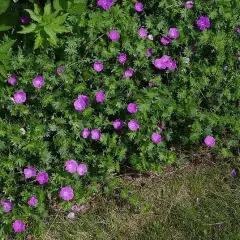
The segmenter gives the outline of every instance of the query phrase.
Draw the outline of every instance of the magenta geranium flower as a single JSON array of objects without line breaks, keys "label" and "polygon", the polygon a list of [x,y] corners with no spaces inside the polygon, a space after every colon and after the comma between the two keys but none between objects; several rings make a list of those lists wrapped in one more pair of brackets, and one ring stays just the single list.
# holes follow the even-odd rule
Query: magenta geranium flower
[{"label": "magenta geranium flower", "polygon": [[96,93],[96,101],[99,103],[103,102],[105,100],[105,96],[104,92],[100,91]]},{"label": "magenta geranium flower", "polygon": [[60,196],[63,200],[68,201],[72,200],[74,196],[74,192],[72,188],[70,187],[63,187],[60,192]]},{"label": "magenta geranium flower", "polygon": [[210,21],[208,17],[201,16],[197,21],[196,23],[200,30],[202,31],[206,29],[210,28]]},{"label": "magenta geranium flower", "polygon": [[157,144],[161,142],[162,140],[162,138],[160,134],[158,133],[153,133],[152,135],[152,139],[153,143]]},{"label": "magenta geranium flower", "polygon": [[28,205],[33,207],[37,205],[38,201],[39,200],[35,197],[37,196],[32,195],[29,200],[28,203]]},{"label": "magenta geranium flower", "polygon": [[63,71],[65,70],[65,66],[61,66],[57,68],[57,72],[58,76],[61,76]]},{"label": "magenta geranium flower", "polygon": [[112,30],[111,32],[110,30],[109,37],[112,41],[118,41],[120,37],[120,35],[118,31],[116,30]]},{"label": "magenta geranium flower", "polygon": [[97,4],[99,4],[97,5],[101,7],[105,10],[109,10],[114,4],[114,0],[98,0]]},{"label": "magenta geranium flower", "polygon": [[160,40],[163,45],[169,45],[171,43],[171,39],[167,37],[162,37],[161,40]]},{"label": "magenta geranium flower", "polygon": [[167,65],[167,62],[164,62],[162,58],[157,58],[159,59],[155,59],[154,64],[155,67],[161,70],[162,70],[166,69]]},{"label": "magenta geranium flower", "polygon": [[95,129],[91,131],[91,138],[94,140],[99,140],[101,138],[101,134],[100,130],[96,129]]},{"label": "magenta geranium flower", "polygon": [[153,49],[149,48],[148,47],[146,55],[149,57],[152,56],[152,50]]},{"label": "magenta geranium flower", "polygon": [[86,174],[87,172],[87,166],[84,164],[79,164],[77,168],[77,171],[80,176],[82,176]]},{"label": "magenta geranium flower", "polygon": [[37,77],[33,79],[33,84],[35,88],[41,88],[45,83],[45,82],[42,76],[37,76]]},{"label": "magenta geranium flower", "polygon": [[138,31],[138,33],[142,39],[148,38],[147,37],[147,32],[145,28],[141,27]]},{"label": "magenta geranium flower", "polygon": [[98,72],[101,72],[103,70],[104,66],[101,62],[95,62],[94,65],[94,70]]},{"label": "magenta geranium flower", "polygon": [[40,185],[42,185],[46,183],[47,183],[49,178],[48,173],[44,172],[40,172],[37,176],[37,180]]},{"label": "magenta geranium flower", "polygon": [[194,3],[192,2],[194,1],[187,1],[185,4],[185,8],[189,9],[193,8]]},{"label": "magenta geranium flower", "polygon": [[19,91],[15,93],[14,96],[14,101],[19,104],[24,103],[26,100],[26,93],[22,92],[23,91]]},{"label": "magenta geranium flower", "polygon": [[22,23],[22,24],[26,25],[24,24],[29,24],[31,19],[30,18],[29,16],[22,16],[20,19]]},{"label": "magenta geranium flower", "polygon": [[204,141],[205,144],[210,147],[214,147],[215,145],[215,139],[211,136],[207,136]]},{"label": "magenta geranium flower", "polygon": [[28,167],[24,169],[24,174],[26,179],[28,179],[36,176],[36,169],[32,167]]},{"label": "magenta geranium flower", "polygon": [[10,212],[13,206],[13,205],[10,201],[6,200],[4,200],[0,202],[0,205],[4,206],[3,207],[3,211],[6,212]]},{"label": "magenta geranium flower", "polygon": [[119,63],[123,64],[124,63],[126,62],[127,58],[127,54],[124,53],[120,53],[120,54],[118,58]]},{"label": "magenta geranium flower", "polygon": [[18,79],[17,76],[13,75],[7,78],[9,79],[7,80],[9,84],[14,85],[16,84]]},{"label": "magenta geranium flower", "polygon": [[142,12],[144,8],[143,4],[140,2],[136,2],[135,5],[135,10],[138,12]]},{"label": "magenta geranium flower", "polygon": [[78,165],[76,161],[74,160],[68,160],[67,162],[66,160],[65,167],[66,171],[70,172],[68,173],[73,173],[77,171],[77,167]]},{"label": "magenta geranium flower", "polygon": [[137,120],[133,119],[129,121],[128,124],[129,129],[133,131],[137,131],[140,127],[139,122]]},{"label": "magenta geranium flower", "polygon": [[176,61],[173,61],[171,58],[167,63],[167,65],[168,69],[172,71],[176,69],[177,67]]},{"label": "magenta geranium flower", "polygon": [[25,231],[25,223],[23,221],[19,220],[15,220],[12,226],[13,226],[14,232],[18,233],[21,232]]},{"label": "magenta geranium flower", "polygon": [[83,100],[79,99],[78,99],[74,101],[74,106],[75,110],[80,111],[81,111],[85,110],[86,106],[86,104]]},{"label": "magenta geranium flower", "polygon": [[85,139],[87,139],[90,134],[90,132],[88,128],[84,128],[84,130],[82,132],[82,137]]},{"label": "magenta geranium flower", "polygon": [[78,99],[84,101],[87,107],[89,104],[89,100],[88,96],[84,95],[80,95],[79,94]]},{"label": "magenta geranium flower", "polygon": [[170,28],[168,34],[169,37],[173,39],[175,39],[179,37],[179,32],[177,28]]},{"label": "magenta geranium flower", "polygon": [[137,104],[133,103],[129,103],[131,104],[128,104],[127,111],[128,109],[128,112],[133,114],[137,112],[138,112]]},{"label": "magenta geranium flower", "polygon": [[114,121],[113,124],[114,129],[119,130],[123,128],[123,121],[119,119],[118,119]]},{"label": "magenta geranium flower", "polygon": [[133,69],[129,69],[126,71],[125,72],[123,76],[123,78],[126,78],[127,79],[133,76],[134,70]]},{"label": "magenta geranium flower", "polygon": [[160,58],[155,60],[154,62],[154,66],[159,69],[162,70],[166,69],[167,67],[169,70],[173,70],[176,69],[177,65],[175,61],[172,60],[169,56],[165,55]]}]

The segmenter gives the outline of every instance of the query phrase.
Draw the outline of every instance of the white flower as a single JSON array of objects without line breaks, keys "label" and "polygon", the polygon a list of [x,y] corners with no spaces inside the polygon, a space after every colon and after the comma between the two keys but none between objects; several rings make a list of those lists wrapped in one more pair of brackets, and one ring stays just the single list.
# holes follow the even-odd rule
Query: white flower
[{"label": "white flower", "polygon": [[27,134],[26,133],[25,129],[23,128],[20,129],[20,130],[23,135]]},{"label": "white flower", "polygon": [[183,59],[186,64],[189,64],[190,62],[190,58],[186,57],[183,58]]},{"label": "white flower", "polygon": [[75,217],[75,213],[73,212],[71,212],[66,216],[70,219],[74,219]]},{"label": "white flower", "polygon": [[148,35],[148,39],[151,40],[153,40],[153,36],[152,35]]}]

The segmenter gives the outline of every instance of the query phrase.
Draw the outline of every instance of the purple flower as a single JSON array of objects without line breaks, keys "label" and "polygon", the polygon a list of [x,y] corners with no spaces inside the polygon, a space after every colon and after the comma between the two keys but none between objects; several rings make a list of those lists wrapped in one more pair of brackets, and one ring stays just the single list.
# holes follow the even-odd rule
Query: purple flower
[{"label": "purple flower", "polygon": [[80,211],[80,209],[77,205],[73,205],[71,209],[72,211],[76,211],[76,212]]},{"label": "purple flower", "polygon": [[96,100],[98,103],[102,103],[105,99],[105,95],[104,92],[100,91],[96,93]]},{"label": "purple flower", "polygon": [[15,220],[12,226],[13,226],[14,232],[18,233],[21,232],[25,231],[25,223],[23,221],[19,220]]},{"label": "purple flower", "polygon": [[111,32],[110,30],[109,37],[112,41],[118,41],[120,37],[120,35],[118,31],[116,30],[112,30]]},{"label": "purple flower", "polygon": [[162,140],[162,139],[161,135],[157,133],[153,133],[152,135],[152,139],[153,143],[157,144],[161,142]]},{"label": "purple flower", "polygon": [[80,111],[81,111],[85,110],[86,106],[86,104],[83,100],[79,99],[78,98],[75,102],[74,100],[74,106],[75,110]]},{"label": "purple flower", "polygon": [[48,178],[48,173],[44,172],[40,172],[37,176],[37,181],[38,181],[40,185],[42,185],[48,182],[49,176]]},{"label": "purple flower", "polygon": [[208,28],[210,28],[210,21],[208,17],[201,16],[197,21],[196,23],[200,30],[202,31]]},{"label": "purple flower", "polygon": [[166,130],[166,129],[165,125],[164,127],[161,121],[158,121],[157,125],[162,131]]},{"label": "purple flower", "polygon": [[101,138],[101,134],[100,130],[96,129],[95,129],[91,131],[91,138],[94,140],[99,140]]},{"label": "purple flower", "polygon": [[128,112],[133,114],[137,112],[138,112],[137,104],[133,103],[129,103],[131,104],[128,104],[127,111],[128,109]]},{"label": "purple flower", "polygon": [[159,69],[162,70],[166,69],[167,65],[168,64],[161,59],[163,58],[159,58],[154,61],[154,66]]},{"label": "purple flower", "polygon": [[138,33],[142,39],[148,38],[147,37],[147,33],[146,29],[145,29],[141,27],[138,31]]},{"label": "purple flower", "polygon": [[88,128],[84,128],[84,130],[82,132],[82,137],[85,139],[87,139],[90,134],[90,130],[89,132]]},{"label": "purple flower", "polygon": [[240,57],[240,50],[239,53],[238,51],[236,55],[239,57]]},{"label": "purple flower", "polygon": [[57,73],[60,77],[61,76],[63,71],[65,70],[65,66],[61,66],[57,68]]},{"label": "purple flower", "polygon": [[204,141],[205,144],[210,147],[214,147],[215,145],[215,139],[211,136],[207,136]]},{"label": "purple flower", "polygon": [[84,164],[79,164],[77,168],[77,171],[80,176],[82,176],[86,174],[87,172],[87,166]]},{"label": "purple flower", "polygon": [[114,129],[119,130],[123,128],[123,121],[119,119],[118,119],[114,121],[113,124]]},{"label": "purple flower", "polygon": [[167,62],[167,66],[170,71],[171,69],[171,71],[176,69],[177,67],[176,61],[174,61],[171,59]]},{"label": "purple flower", "polygon": [[237,173],[235,169],[234,168],[231,172],[231,175],[234,177],[236,177]]},{"label": "purple flower", "polygon": [[170,28],[168,34],[169,37],[173,39],[175,39],[179,37],[179,32],[177,28]]},{"label": "purple flower", "polygon": [[14,101],[19,104],[24,103],[26,100],[26,93],[22,92],[23,91],[19,91],[15,93],[14,96]]},{"label": "purple flower", "polygon": [[13,75],[8,78],[8,83],[12,85],[15,85],[18,79],[17,76]]},{"label": "purple flower", "polygon": [[86,110],[85,109],[89,103],[89,100],[87,96],[83,95],[79,95],[77,100],[74,101],[74,106],[75,110],[80,111]]},{"label": "purple flower", "polygon": [[129,79],[128,78],[132,77],[134,70],[132,69],[128,69],[127,72],[126,70],[123,76],[123,78]]},{"label": "purple flower", "polygon": [[119,63],[123,64],[124,63],[126,62],[127,58],[127,54],[124,53],[120,53],[120,54],[118,58]]},{"label": "purple flower", "polygon": [[24,174],[26,179],[28,179],[36,176],[36,169],[32,167],[28,167],[24,169]]},{"label": "purple flower", "polygon": [[67,162],[66,160],[65,167],[66,171],[70,172],[68,173],[73,173],[77,171],[77,167],[78,165],[76,161],[74,160],[68,160]]},{"label": "purple flower", "polygon": [[139,122],[137,120],[133,119],[128,122],[128,126],[130,130],[135,131],[139,129],[140,127]]},{"label": "purple flower", "polygon": [[154,85],[154,83],[153,82],[149,82],[148,85],[149,87],[153,87]]},{"label": "purple flower", "polygon": [[148,34],[148,39],[152,41],[153,40],[153,36],[150,34],[149,36]]},{"label": "purple flower", "polygon": [[135,5],[135,10],[138,12],[142,12],[144,8],[143,4],[140,2],[136,2]]},{"label": "purple flower", "polygon": [[33,79],[33,84],[35,88],[41,88],[45,83],[45,82],[42,76],[37,76],[37,77]]},{"label": "purple flower", "polygon": [[23,25],[24,24],[29,24],[31,19],[30,18],[29,16],[22,16],[20,19]]},{"label": "purple flower", "polygon": [[146,55],[149,57],[152,56],[152,50],[153,49],[149,48],[148,47]]},{"label": "purple flower", "polygon": [[236,32],[239,33],[240,33],[240,26],[239,26],[236,28]]},{"label": "purple flower", "polygon": [[97,72],[101,72],[103,70],[104,66],[101,62],[95,62],[94,65],[94,70]]},{"label": "purple flower", "polygon": [[185,4],[185,8],[189,9],[193,8],[194,3],[192,2],[194,1],[187,1]]},{"label": "purple flower", "polygon": [[28,203],[28,205],[33,207],[37,205],[38,201],[38,199],[33,195],[32,195],[29,200]]},{"label": "purple flower", "polygon": [[60,192],[60,196],[63,200],[68,201],[73,199],[74,195],[73,189],[70,187],[63,187]]},{"label": "purple flower", "polygon": [[160,58],[155,60],[154,62],[154,66],[159,69],[162,70],[166,69],[167,67],[169,70],[173,70],[176,69],[177,65],[175,61],[172,60],[169,56],[165,55]]},{"label": "purple flower", "polygon": [[0,205],[4,206],[3,207],[3,211],[6,212],[10,212],[13,206],[13,205],[10,201],[6,200],[4,200],[0,202]]},{"label": "purple flower", "polygon": [[162,37],[161,40],[160,40],[163,45],[169,45],[171,43],[171,39],[167,37]]},{"label": "purple flower", "polygon": [[105,10],[109,10],[114,4],[114,0],[98,0],[97,5],[101,7]]},{"label": "purple flower", "polygon": [[83,100],[85,103],[87,107],[89,104],[89,100],[88,96],[84,95],[79,95],[78,98],[79,100]]}]

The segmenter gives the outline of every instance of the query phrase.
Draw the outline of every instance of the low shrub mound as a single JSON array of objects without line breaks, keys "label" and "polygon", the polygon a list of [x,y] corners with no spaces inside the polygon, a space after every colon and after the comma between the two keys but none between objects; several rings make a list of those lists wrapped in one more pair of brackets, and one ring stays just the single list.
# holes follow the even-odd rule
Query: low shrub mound
[{"label": "low shrub mound", "polygon": [[10,4],[8,11],[19,12],[22,27],[16,25],[2,37],[0,48],[0,70],[1,74],[0,103],[0,199],[2,207],[0,211],[1,222],[0,235],[15,234],[15,238],[31,232],[39,236],[44,230],[44,223],[50,207],[57,203],[65,209],[69,209],[75,204],[79,205],[87,202],[90,197],[98,192],[98,183],[109,179],[112,174],[130,167],[138,171],[154,171],[161,172],[164,166],[173,162],[176,158],[175,147],[210,148],[226,157],[230,157],[237,152],[239,146],[240,126],[239,118],[240,82],[239,66],[240,60],[240,6],[236,0],[230,1],[223,0],[202,2],[192,0],[182,4],[175,0],[167,1],[118,1],[108,0],[88,1],[86,11],[83,1],[68,1],[68,6],[59,0],[51,4],[49,0],[44,4],[21,3],[21,1]]}]

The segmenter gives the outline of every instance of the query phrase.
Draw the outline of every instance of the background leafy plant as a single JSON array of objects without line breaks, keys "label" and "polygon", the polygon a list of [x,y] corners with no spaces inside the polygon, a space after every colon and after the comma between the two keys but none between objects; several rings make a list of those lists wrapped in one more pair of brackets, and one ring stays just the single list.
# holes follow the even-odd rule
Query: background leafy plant
[{"label": "background leafy plant", "polygon": [[67,15],[68,14],[59,13],[58,9],[57,11],[52,11],[51,1],[47,1],[47,2],[44,8],[43,13],[41,13],[41,10],[37,4],[34,4],[34,11],[27,9],[25,10],[27,11],[34,22],[27,26],[22,26],[23,29],[18,33],[24,34],[33,33],[34,33],[35,37],[34,49],[36,49],[47,44],[45,43],[47,42],[52,45],[55,46],[57,45],[57,34],[65,33],[69,31],[65,26],[63,26],[64,22],[66,21]]}]

